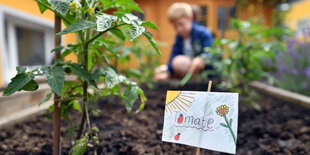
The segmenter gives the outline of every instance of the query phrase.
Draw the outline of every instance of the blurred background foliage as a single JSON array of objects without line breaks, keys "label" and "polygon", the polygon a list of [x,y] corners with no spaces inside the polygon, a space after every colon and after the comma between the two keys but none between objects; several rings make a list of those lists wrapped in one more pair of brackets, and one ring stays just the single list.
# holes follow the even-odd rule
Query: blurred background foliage
[{"label": "blurred background foliage", "polygon": [[[109,46],[109,49],[104,50],[105,61],[109,63],[112,68],[119,72],[123,72],[126,77],[131,79],[135,81],[139,84],[143,84],[149,88],[154,88],[156,83],[154,79],[154,71],[156,67],[160,65],[160,57],[151,45],[146,42],[148,41],[143,38],[138,38],[131,42],[126,41],[121,39],[117,37],[111,33],[108,33],[105,39],[107,45],[101,46],[104,48]],[[137,67],[121,67],[127,65],[131,61],[135,61],[136,64],[138,64]],[[123,34],[129,34],[129,29],[125,27],[121,30],[125,32],[128,31],[128,33]],[[158,43],[158,47],[162,47],[166,46],[164,43]]]}]

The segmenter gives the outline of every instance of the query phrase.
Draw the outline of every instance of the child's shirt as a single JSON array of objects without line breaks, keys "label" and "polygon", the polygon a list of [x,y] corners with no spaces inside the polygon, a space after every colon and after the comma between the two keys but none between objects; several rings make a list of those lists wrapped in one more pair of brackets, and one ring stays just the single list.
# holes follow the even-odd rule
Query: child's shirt
[{"label": "child's shirt", "polygon": [[189,56],[187,57],[193,58],[194,54],[194,53],[191,43],[191,38],[186,38],[184,39],[183,40],[184,48],[183,52],[184,50],[184,55]]},{"label": "child's shirt", "polygon": [[209,52],[205,52],[203,48],[208,47],[212,45],[213,39],[212,33],[205,27],[195,23],[193,23],[191,34],[191,38],[183,39],[180,35],[176,35],[175,43],[173,46],[172,51],[169,62],[168,63],[168,71],[172,74],[173,74],[172,63],[173,58],[178,55],[186,55],[192,58],[199,56],[203,58],[205,58],[204,54],[205,56]]}]

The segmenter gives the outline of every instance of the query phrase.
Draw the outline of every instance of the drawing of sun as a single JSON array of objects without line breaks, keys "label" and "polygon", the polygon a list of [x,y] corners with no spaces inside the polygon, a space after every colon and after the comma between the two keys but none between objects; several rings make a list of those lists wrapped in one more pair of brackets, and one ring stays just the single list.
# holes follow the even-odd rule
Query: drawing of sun
[{"label": "drawing of sun", "polygon": [[168,111],[171,115],[173,111],[187,112],[191,105],[195,96],[195,93],[191,92],[175,91],[167,91],[166,103],[165,112],[168,113]]}]

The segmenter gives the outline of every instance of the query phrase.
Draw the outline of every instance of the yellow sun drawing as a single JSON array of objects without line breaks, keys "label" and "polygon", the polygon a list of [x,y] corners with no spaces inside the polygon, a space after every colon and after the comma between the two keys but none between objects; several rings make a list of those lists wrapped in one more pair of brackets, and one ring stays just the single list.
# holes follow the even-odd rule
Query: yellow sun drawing
[{"label": "yellow sun drawing", "polygon": [[187,112],[191,105],[195,96],[195,93],[191,92],[175,91],[167,91],[166,103],[165,112],[168,113],[168,111],[171,115],[173,111],[179,111],[183,112],[183,111]]}]

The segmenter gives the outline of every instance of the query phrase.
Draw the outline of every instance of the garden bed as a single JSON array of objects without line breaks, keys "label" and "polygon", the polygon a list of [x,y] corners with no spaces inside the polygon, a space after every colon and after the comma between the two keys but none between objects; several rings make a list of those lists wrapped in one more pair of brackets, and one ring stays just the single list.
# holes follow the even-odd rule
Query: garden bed
[{"label": "garden bed", "polygon": [[[99,154],[192,154],[197,150],[193,147],[163,142],[161,140],[166,90],[171,89],[194,90],[207,90],[207,84],[190,84],[182,88],[173,87],[161,82],[155,90],[146,90],[145,93],[148,98],[148,102],[144,110],[138,114],[127,114],[123,104],[120,104],[120,100],[113,97],[100,100],[98,105],[101,111],[98,117],[91,117],[92,121],[100,130],[99,136],[100,140],[100,146],[97,150]],[[262,95],[258,102],[262,107],[262,111],[258,112],[244,104],[241,104],[239,110],[239,121],[237,147],[237,154],[308,154],[310,151],[310,110],[305,108],[282,101],[269,96]],[[39,115],[26,121],[0,129],[0,154],[52,154],[52,121],[48,120],[44,115]],[[62,128],[62,153],[67,154],[71,147],[71,140],[74,138],[69,136],[65,133],[65,128]],[[219,153],[202,150],[203,155],[205,151],[208,154],[221,154]],[[74,115],[72,119],[76,119],[78,115]],[[88,152],[93,151],[89,148]]]}]

